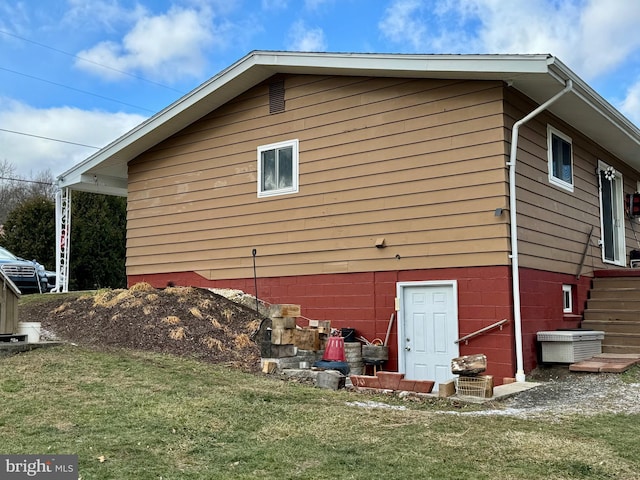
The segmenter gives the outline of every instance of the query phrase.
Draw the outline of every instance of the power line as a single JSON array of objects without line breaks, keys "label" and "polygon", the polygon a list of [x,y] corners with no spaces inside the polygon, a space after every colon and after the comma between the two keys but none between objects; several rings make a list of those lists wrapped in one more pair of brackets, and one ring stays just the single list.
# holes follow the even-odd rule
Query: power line
[{"label": "power line", "polygon": [[13,37],[38,46],[42,48],[48,49],[56,52],[106,69],[141,80],[178,93],[182,94],[186,93],[174,88],[145,78],[128,72],[93,61],[68,52],[34,41],[4,30],[0,30],[0,33]]},{"label": "power line", "polygon": [[48,140],[62,143],[90,148],[96,149],[100,149],[101,147],[92,146],[84,144],[63,140],[42,136],[37,135],[28,133],[15,131],[6,129],[0,128],[0,131],[36,138]]},{"label": "power line", "polygon": [[33,180],[24,180],[26,179],[8,177],[0,176],[0,180],[5,180],[21,182],[29,183],[46,185],[51,186],[55,184],[48,182]]},{"label": "power line", "polygon": [[12,70],[4,67],[0,67],[0,71],[1,70],[33,79],[64,88],[100,98],[138,109],[153,113],[155,113],[155,111],[142,107],[131,104],[124,102],[108,97],[86,91],[62,84],[47,80],[42,78],[27,74]]}]

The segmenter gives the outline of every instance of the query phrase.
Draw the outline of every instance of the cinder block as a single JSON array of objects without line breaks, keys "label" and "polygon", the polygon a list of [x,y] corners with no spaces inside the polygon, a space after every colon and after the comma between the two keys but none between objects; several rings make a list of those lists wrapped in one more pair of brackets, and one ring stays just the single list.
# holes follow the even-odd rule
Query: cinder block
[{"label": "cinder block", "polygon": [[295,347],[293,344],[289,345],[273,345],[272,343],[270,350],[270,358],[276,358],[291,357],[295,356]]},{"label": "cinder block", "polygon": [[329,370],[319,372],[316,385],[321,388],[325,388],[335,390],[345,387],[345,376],[336,371]]}]

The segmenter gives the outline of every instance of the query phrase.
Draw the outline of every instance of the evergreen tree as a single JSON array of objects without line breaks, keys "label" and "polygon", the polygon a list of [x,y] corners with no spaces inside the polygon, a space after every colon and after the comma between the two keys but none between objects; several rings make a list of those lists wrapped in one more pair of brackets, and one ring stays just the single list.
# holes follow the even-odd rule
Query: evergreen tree
[{"label": "evergreen tree", "polygon": [[81,192],[72,192],[71,214],[70,279],[69,290],[81,290],[101,288],[126,288],[125,256],[126,252],[126,198]]},{"label": "evergreen tree", "polygon": [[[70,261],[69,270],[69,290],[84,290],[100,288],[126,288],[125,256],[126,252],[126,198],[79,192],[72,192]],[[0,244],[16,255],[29,260],[36,260],[50,270],[55,270],[55,202],[45,197],[40,196],[27,199],[11,211],[4,226],[4,237],[0,239]]]},{"label": "evergreen tree", "polygon": [[17,256],[30,260],[36,260],[48,269],[55,269],[55,202],[43,196],[35,196],[25,200],[10,212],[4,225],[4,237],[1,242],[3,246]]}]

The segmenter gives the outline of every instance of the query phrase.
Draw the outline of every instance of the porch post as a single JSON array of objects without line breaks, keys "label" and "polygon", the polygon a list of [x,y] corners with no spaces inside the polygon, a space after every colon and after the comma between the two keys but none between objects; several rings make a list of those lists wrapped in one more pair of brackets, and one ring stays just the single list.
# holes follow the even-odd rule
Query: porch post
[{"label": "porch post", "polygon": [[56,215],[56,285],[52,292],[63,293],[68,292],[69,262],[70,237],[71,229],[71,191],[69,187],[65,187],[56,191],[56,207],[55,211]]}]

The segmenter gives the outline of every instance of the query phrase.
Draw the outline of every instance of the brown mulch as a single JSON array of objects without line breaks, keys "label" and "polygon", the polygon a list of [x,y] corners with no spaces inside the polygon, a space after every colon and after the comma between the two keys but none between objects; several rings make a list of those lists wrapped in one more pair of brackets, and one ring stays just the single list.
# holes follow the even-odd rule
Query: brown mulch
[{"label": "brown mulch", "polygon": [[147,284],[137,284],[130,289],[108,290],[73,298],[54,294],[43,302],[29,302],[19,307],[19,319],[24,322],[42,322],[43,335],[78,344],[100,348],[126,348],[166,353],[190,357],[214,363],[229,364],[247,371],[256,371],[260,364],[260,349],[252,339],[252,334],[258,329],[263,318],[247,307],[205,289],[186,287],[172,287],[164,289],[156,289]]}]

